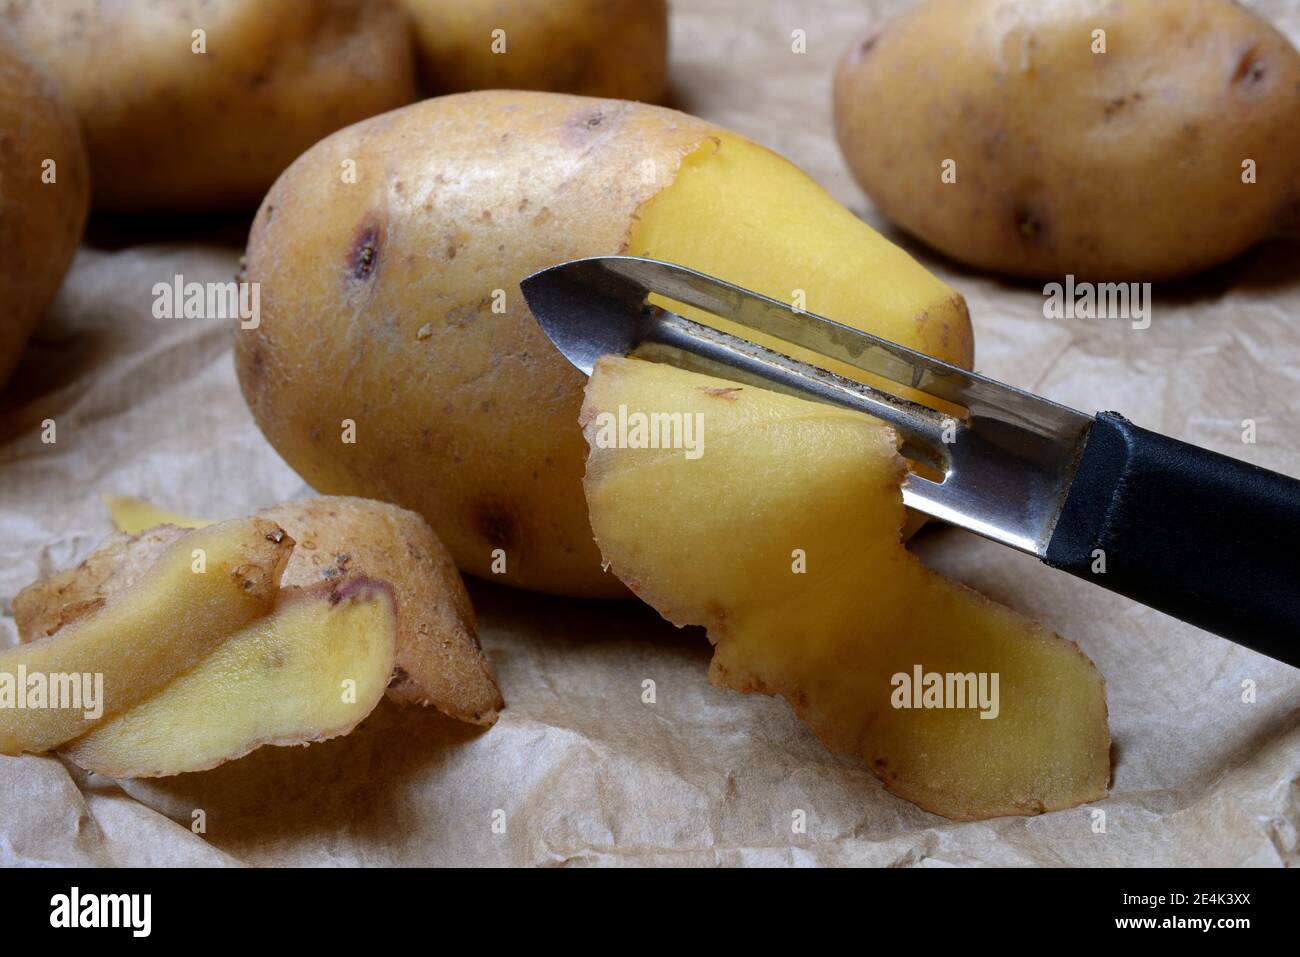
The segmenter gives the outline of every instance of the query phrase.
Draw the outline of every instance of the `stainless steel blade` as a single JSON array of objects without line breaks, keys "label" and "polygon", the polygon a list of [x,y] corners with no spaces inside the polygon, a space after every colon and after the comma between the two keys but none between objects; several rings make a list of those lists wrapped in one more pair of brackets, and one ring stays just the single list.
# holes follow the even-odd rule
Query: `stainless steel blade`
[{"label": "stainless steel blade", "polygon": [[[601,355],[636,355],[852,408],[889,422],[901,433],[904,455],[940,470],[942,483],[912,473],[902,489],[907,506],[1042,558],[1070,484],[1092,417],[874,336],[681,266],[637,257],[599,257],[572,261],[535,273],[520,284],[531,310],[550,339],[573,364],[589,375]],[[647,301],[651,295],[691,306],[962,407],[961,415],[950,415],[685,318]]]}]

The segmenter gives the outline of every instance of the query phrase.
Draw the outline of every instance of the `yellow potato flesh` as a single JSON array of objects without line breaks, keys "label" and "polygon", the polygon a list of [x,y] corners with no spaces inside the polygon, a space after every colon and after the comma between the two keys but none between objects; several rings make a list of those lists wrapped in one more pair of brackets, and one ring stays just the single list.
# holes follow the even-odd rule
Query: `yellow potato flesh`
[{"label": "yellow potato flesh", "polygon": [[[969,368],[974,356],[968,313],[962,298],[903,251],[845,209],[826,191],[782,157],[737,135],[717,131],[683,162],[673,183],[643,206],[630,235],[628,253],[686,265],[801,308],[906,345],[946,361]],[[772,346],[772,339],[685,306],[680,311],[694,319]],[[862,381],[866,375],[840,362],[827,367]],[[806,350],[795,350],[799,358],[814,359]]]},{"label": "yellow potato flesh", "polygon": [[[253,518],[227,522],[185,535],[163,554],[147,574],[97,611],[59,630],[56,635],[0,652],[0,692],[7,683],[16,695],[10,702],[0,693],[0,754],[46,751],[87,732],[91,727],[149,697],[211,653],[227,637],[271,610],[294,541],[272,522]],[[19,707],[18,686],[73,675],[83,676],[83,686],[102,675],[102,714],[88,718],[86,708],[38,706],[30,697]]]},{"label": "yellow potato flesh", "polygon": [[[301,544],[292,555],[284,573],[283,586],[304,586],[345,573],[387,581],[392,585],[399,609],[398,657],[388,697],[401,704],[429,705],[456,719],[482,725],[492,725],[504,703],[478,644],[474,612],[457,571],[440,542],[418,515],[372,500],[327,497],[285,503],[257,513],[286,528]],[[104,501],[118,530],[135,535],[160,526],[201,527],[209,521],[180,515],[136,498],[104,495]],[[39,602],[15,602],[15,616],[22,634],[34,624],[61,620],[63,599],[82,597],[78,584],[62,576],[55,597],[46,588]],[[123,549],[121,561],[135,560],[135,556]],[[39,618],[33,606],[43,606]]]},{"label": "yellow potato flesh", "polygon": [[156,506],[144,500],[132,497],[104,494],[102,499],[116,528],[122,532],[134,534],[162,525],[170,525],[182,528],[201,528],[213,524],[211,520],[194,518]]},{"label": "yellow potato flesh", "polygon": [[346,734],[373,709],[383,695],[394,664],[398,615],[388,586],[363,579],[341,585],[285,590],[273,614],[254,622],[227,640],[207,658],[154,696],[61,749],[79,767],[116,777],[162,776],[207,769],[266,745],[304,744]]},{"label": "yellow potato flesh", "polygon": [[[844,207],[825,190],[778,154],[734,134],[717,131],[683,162],[673,183],[642,207],[630,237],[628,253],[681,264],[968,369],[974,365],[974,341],[965,299]],[[663,306],[705,324],[760,343],[845,376],[956,414],[960,411],[929,396],[695,308],[653,296]],[[902,534],[907,540],[925,524],[925,516],[909,512]]]},{"label": "yellow potato flesh", "polygon": [[[590,451],[585,485],[591,520],[602,554],[623,581],[674,624],[704,624],[717,647],[710,677],[719,685],[783,696],[830,749],[863,758],[890,790],[937,814],[964,819],[1055,810],[1103,796],[1109,780],[1109,740],[1102,680],[1076,645],[922,566],[899,542],[905,513],[899,487],[905,471],[892,429],[862,415],[638,360],[606,358],[599,363],[588,386],[583,418]],[[623,410],[703,415],[701,455],[689,460],[681,449],[601,448],[602,411],[615,414]],[[917,665],[926,673],[999,675],[997,717],[986,720],[977,708],[894,708],[895,674],[913,675]],[[796,573],[800,549],[807,569]]]}]

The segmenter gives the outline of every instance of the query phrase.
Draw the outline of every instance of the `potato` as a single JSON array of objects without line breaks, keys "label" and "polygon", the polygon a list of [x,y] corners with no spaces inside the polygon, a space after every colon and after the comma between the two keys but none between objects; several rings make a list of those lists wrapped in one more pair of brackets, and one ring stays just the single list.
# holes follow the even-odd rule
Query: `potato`
[{"label": "potato", "polygon": [[[795,167],[762,147],[692,117],[658,107],[546,93],[482,91],[433,99],[342,130],[309,150],[276,183],[254,221],[246,256],[246,280],[261,284],[261,325],[236,332],[236,362],[243,394],[268,441],[320,492],[381,498],[414,510],[427,519],[463,571],[534,589],[579,596],[625,595],[617,578],[602,571],[580,490],[585,449],[576,424],[584,378],[548,342],[526,307],[517,283],[535,270],[575,257],[620,253],[651,255],[704,270],[959,364],[972,361],[971,329],[963,299],[856,218]],[[356,182],[344,182],[337,172],[348,157],[356,160]]]},{"label": "potato", "polygon": [[54,85],[0,30],[0,300],[4,314],[0,316],[0,389],[8,381],[37,322],[54,297],[74,255],[84,227],[89,204],[89,178],[84,148],[74,114],[60,96]]},{"label": "potato", "polygon": [[398,0],[414,22],[421,71],[427,90],[438,94],[487,89],[539,90],[658,102],[665,95],[667,83],[668,17],[666,0],[496,0],[490,3],[455,0]]},{"label": "potato", "polygon": [[[387,695],[398,703],[428,705],[455,719],[490,727],[503,703],[479,644],[471,601],[449,555],[420,516],[381,502],[333,497],[284,503],[259,512],[257,517],[278,523],[298,542],[283,572],[282,586],[309,588],[321,583],[359,576],[388,583],[399,611],[397,657]],[[138,500],[106,495],[114,520],[121,532],[74,569],[62,572],[26,588],[13,601],[15,622],[22,640],[48,635],[140,577],[163,549],[185,533],[178,525],[201,526],[209,523],[162,510]],[[153,528],[160,519],[174,524]]]},{"label": "potato", "polygon": [[399,10],[382,0],[146,0],[108,3],[97,0],[6,0],[0,7],[0,24],[7,21],[22,42],[59,82],[81,121],[90,154],[96,209],[132,211],[194,211],[253,206],[294,157],[325,135],[352,122],[411,102],[418,96],[409,22]]},{"label": "potato", "polygon": [[[834,79],[834,119],[842,151],[862,187],[884,214],[937,249],[971,266],[1022,277],[1152,281],[1187,274],[1225,261],[1273,233],[1300,211],[1300,55],[1281,33],[1241,5],[1227,0],[1150,0],[1126,3],[1070,0],[1038,4],[1021,0],[930,0],[887,21],[842,57]],[[950,161],[956,182],[944,182],[942,165]]]},{"label": "potato", "polygon": [[[729,688],[783,696],[830,749],[864,759],[889,790],[935,813],[959,819],[1040,813],[1103,797],[1109,781],[1109,737],[1102,679],[1076,645],[922,566],[899,541],[905,514],[900,487],[905,470],[892,429],[861,414],[638,360],[606,357],[594,369],[582,415],[590,450],[585,486],[592,522],[603,556],[636,593],[676,625],[703,624],[716,646],[710,679]],[[612,425],[621,417],[633,427],[638,413],[693,417],[697,457],[677,448],[621,447]],[[935,674],[948,695],[927,696]]]},{"label": "potato", "polygon": [[[40,752],[54,748],[148,698],[203,659],[228,636],[271,610],[278,594],[280,579],[294,542],[282,529],[266,519],[252,518],[223,523],[180,536],[135,580],[110,596],[79,603],[80,617],[52,636],[0,652],[0,753]],[[102,696],[92,717],[84,707],[55,706],[52,693],[40,707],[25,689],[49,686],[76,674],[102,684]]]},{"label": "potato", "polygon": [[156,777],[209,769],[265,745],[305,744],[347,734],[379,703],[393,668],[397,636],[398,610],[389,585],[361,577],[282,589],[274,611],[228,638],[211,654],[153,696],[62,748],[60,752],[84,769],[115,777]]}]

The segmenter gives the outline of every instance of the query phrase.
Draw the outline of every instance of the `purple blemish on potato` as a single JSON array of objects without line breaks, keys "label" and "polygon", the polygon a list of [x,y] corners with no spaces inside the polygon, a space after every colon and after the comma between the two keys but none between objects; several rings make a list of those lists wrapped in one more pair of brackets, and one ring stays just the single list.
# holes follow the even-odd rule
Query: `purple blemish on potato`
[{"label": "purple blemish on potato", "polygon": [[360,575],[347,578],[330,589],[330,605],[336,605],[342,601],[357,598],[363,600],[382,595],[395,607],[396,601],[393,588],[389,582]]},{"label": "purple blemish on potato", "polygon": [[1136,105],[1142,101],[1143,97],[1141,91],[1136,91],[1131,94],[1123,96],[1116,97],[1108,101],[1104,108],[1105,117],[1109,118],[1118,112],[1130,105]]},{"label": "purple blemish on potato", "polygon": [[479,535],[491,546],[506,549],[510,548],[517,544],[519,537],[517,522],[509,509],[495,502],[487,501],[477,504],[473,514],[473,524]]},{"label": "purple blemish on potato", "polygon": [[1014,221],[1017,234],[1025,244],[1036,244],[1041,243],[1046,230],[1043,217],[1034,210],[1022,206],[1016,208],[1014,214]]},{"label": "purple blemish on potato", "polygon": [[367,219],[359,226],[349,250],[348,269],[350,278],[364,282],[369,280],[375,273],[378,268],[383,239],[382,231],[377,221],[373,219]]},{"label": "purple blemish on potato", "polygon": [[575,147],[586,148],[592,144],[593,140],[603,136],[615,123],[618,118],[617,111],[611,112],[610,107],[618,105],[606,102],[592,106],[584,106],[570,114],[563,125],[563,136],[566,142]]}]

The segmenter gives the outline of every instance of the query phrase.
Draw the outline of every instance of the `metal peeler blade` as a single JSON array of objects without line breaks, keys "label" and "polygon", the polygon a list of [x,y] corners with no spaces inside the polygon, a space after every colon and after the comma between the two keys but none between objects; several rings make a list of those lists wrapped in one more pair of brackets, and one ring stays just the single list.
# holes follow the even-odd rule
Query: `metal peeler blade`
[{"label": "metal peeler blade", "polygon": [[[941,483],[912,473],[903,488],[905,503],[916,510],[1043,558],[1092,417],[882,339],[681,266],[637,257],[606,257],[571,261],[534,274],[521,284],[531,310],[550,339],[573,364],[588,375],[599,356],[612,353],[668,362],[855,409],[890,423],[902,435],[904,455],[942,473]],[[691,320],[646,301],[652,294],[696,308],[961,407],[959,414],[945,412],[837,374]]]},{"label": "metal peeler blade", "polygon": [[[1113,411],[1091,416],[683,266],[636,257],[616,256],[574,260],[539,271],[520,284],[532,313],[556,347],[587,375],[601,355],[634,355],[861,411],[891,424],[900,434],[903,453],[918,464],[901,489],[907,506],[1036,557],[1046,564],[1300,667],[1300,586],[1293,572],[1295,542],[1300,540],[1300,481],[1139,427]],[[678,315],[659,303],[691,306],[775,339],[817,359],[817,365]],[[822,368],[821,356],[875,377],[870,385]]]}]

